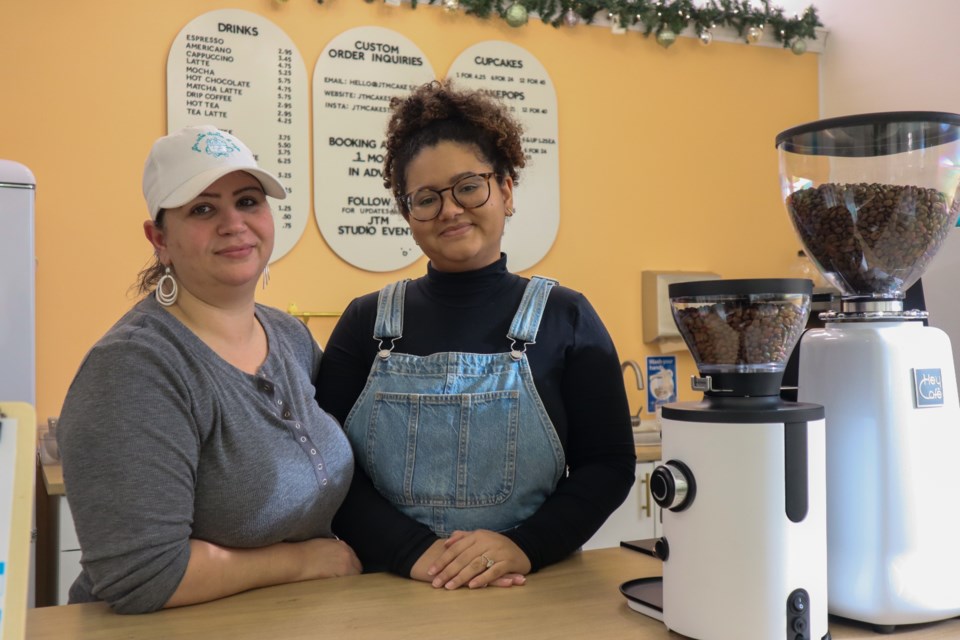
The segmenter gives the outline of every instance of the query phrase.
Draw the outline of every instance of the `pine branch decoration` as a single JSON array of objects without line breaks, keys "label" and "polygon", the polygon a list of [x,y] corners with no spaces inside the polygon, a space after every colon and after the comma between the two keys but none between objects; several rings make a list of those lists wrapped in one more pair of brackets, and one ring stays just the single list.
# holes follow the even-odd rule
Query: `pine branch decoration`
[{"label": "pine branch decoration", "polygon": [[[788,17],[782,8],[772,6],[770,0],[759,0],[759,6],[753,6],[749,0],[709,0],[699,5],[690,0],[457,0],[456,5],[467,14],[486,19],[495,14],[504,20],[511,6],[520,5],[529,13],[538,15],[544,23],[559,27],[563,25],[565,16],[576,14],[584,23],[591,23],[599,16],[605,16],[625,27],[637,27],[647,36],[669,31],[676,35],[689,26],[699,35],[709,33],[712,29],[730,27],[748,42],[754,41],[748,35],[751,30],[771,27],[773,38],[785,47],[793,47],[796,53],[799,41],[817,38],[816,28],[823,26],[813,5],[808,6],[801,14]],[[416,8],[420,0],[411,0],[411,7]],[[444,0],[425,0],[431,5]]]}]

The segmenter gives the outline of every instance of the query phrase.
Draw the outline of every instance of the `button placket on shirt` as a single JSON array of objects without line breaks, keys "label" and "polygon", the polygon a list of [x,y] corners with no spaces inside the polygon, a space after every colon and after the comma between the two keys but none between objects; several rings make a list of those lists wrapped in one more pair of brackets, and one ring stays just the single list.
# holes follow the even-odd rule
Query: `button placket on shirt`
[{"label": "button placket on shirt", "polygon": [[[300,422],[296,421],[291,424],[287,422],[287,425],[295,439],[310,459],[320,486],[326,486],[329,481],[324,469],[323,457],[308,435]],[[266,378],[261,377],[257,384],[258,388],[267,395],[272,397],[277,390],[275,385]],[[285,408],[283,398],[276,398],[275,402],[276,406],[281,408],[279,415],[285,421],[293,420],[293,414],[288,404]]]}]

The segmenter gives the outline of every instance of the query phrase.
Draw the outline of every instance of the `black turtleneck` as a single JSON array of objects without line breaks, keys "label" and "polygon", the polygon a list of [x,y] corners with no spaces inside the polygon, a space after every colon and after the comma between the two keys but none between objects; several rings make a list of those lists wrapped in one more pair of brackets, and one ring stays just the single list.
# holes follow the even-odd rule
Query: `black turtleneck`
[{"label": "black turtleneck", "polygon": [[[628,494],[634,478],[635,456],[628,407],[619,360],[611,338],[591,305],[581,293],[559,286],[552,289],[535,343],[526,349],[537,390],[562,443],[569,471],[554,493],[532,517],[506,533],[525,553],[535,570],[564,558],[585,543]],[[440,352],[496,353],[509,351],[510,341],[506,335],[528,280],[507,271],[505,254],[497,262],[479,270],[461,273],[441,273],[429,265],[427,275],[408,283],[404,306],[403,337],[395,341],[395,352],[424,356]],[[436,538],[428,528],[406,517],[378,495],[359,468],[350,493],[334,523],[336,533],[351,545],[367,568],[384,567],[406,576],[415,562]],[[317,386],[319,404],[343,423],[365,384],[379,345],[372,337],[379,294],[375,292],[351,301],[335,328],[324,351]]]}]

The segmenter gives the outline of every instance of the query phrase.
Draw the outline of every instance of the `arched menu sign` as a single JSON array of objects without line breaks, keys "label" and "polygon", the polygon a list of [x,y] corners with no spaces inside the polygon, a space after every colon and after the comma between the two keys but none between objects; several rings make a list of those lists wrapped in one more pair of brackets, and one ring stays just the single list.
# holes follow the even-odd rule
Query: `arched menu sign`
[{"label": "arched menu sign", "polygon": [[210,124],[235,134],[251,148],[261,166],[281,179],[288,191],[288,198],[270,201],[274,214],[276,237],[271,263],[290,251],[303,234],[309,215],[309,112],[306,68],[302,58],[292,41],[280,28],[265,18],[248,11],[226,9],[208,12],[194,19],[181,30],[171,47],[167,64],[167,125],[170,132],[192,125]]},{"label": "arched menu sign", "polygon": [[528,164],[521,172],[520,183],[514,192],[515,215],[508,221],[502,245],[508,256],[511,270],[525,270],[535,265],[546,255],[556,238],[560,213],[557,98],[553,84],[543,65],[531,54],[519,46],[504,41],[485,41],[472,46],[459,55],[447,74],[459,86],[486,90],[503,101],[524,126],[523,146]]},{"label": "arched menu sign", "polygon": [[412,238],[407,224],[397,210],[392,196],[382,183],[383,145],[391,97],[409,94],[411,89],[435,79],[432,66],[417,46],[400,34],[381,27],[358,27],[342,33],[327,45],[315,67],[313,81],[314,125],[314,203],[316,220],[325,240],[334,252],[349,264],[370,271],[391,271],[410,265],[422,255]]}]

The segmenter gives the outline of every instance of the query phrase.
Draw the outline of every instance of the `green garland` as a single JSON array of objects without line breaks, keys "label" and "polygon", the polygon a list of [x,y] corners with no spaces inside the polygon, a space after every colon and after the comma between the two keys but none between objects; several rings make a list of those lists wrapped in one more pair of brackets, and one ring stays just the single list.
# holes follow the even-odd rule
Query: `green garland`
[{"label": "green garland", "polygon": [[[805,39],[817,39],[816,28],[822,26],[814,6],[807,7],[800,16],[787,17],[782,8],[771,6],[770,0],[759,0],[760,6],[755,8],[749,0],[711,0],[697,7],[692,0],[426,0],[430,5],[439,3],[452,10],[461,9],[467,14],[487,18],[495,13],[515,27],[525,23],[527,13],[536,13],[544,23],[557,27],[564,25],[573,26],[582,20],[590,24],[598,15],[604,15],[625,28],[641,24],[644,36],[656,33],[659,42],[662,36],[674,36],[690,26],[700,37],[708,36],[713,28],[731,27],[748,42],[756,42],[756,29],[762,29],[767,25],[772,26],[773,37],[785,47],[793,46]],[[411,0],[412,7],[416,8],[419,0]]]}]

